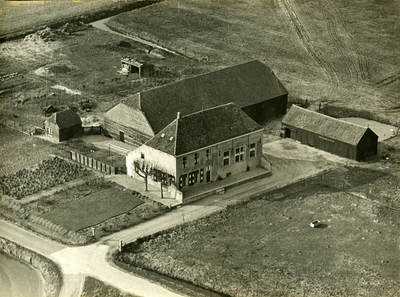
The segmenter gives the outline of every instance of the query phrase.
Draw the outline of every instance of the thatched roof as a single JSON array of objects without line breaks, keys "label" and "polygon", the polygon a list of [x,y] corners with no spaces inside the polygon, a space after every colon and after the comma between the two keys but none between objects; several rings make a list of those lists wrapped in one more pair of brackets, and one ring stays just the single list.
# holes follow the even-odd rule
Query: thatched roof
[{"label": "thatched roof", "polygon": [[190,152],[231,139],[249,133],[263,129],[263,127],[257,123],[233,103],[227,104],[205,110],[185,116],[176,119],[146,143],[146,145],[175,156],[181,155]]},{"label": "thatched roof", "polygon": [[258,61],[252,61],[239,65],[226,68],[213,72],[189,78],[138,93],[128,98],[123,103],[133,109],[139,109],[144,113],[152,129],[156,134],[174,120],[178,111],[183,115],[187,115],[201,110],[233,102],[240,108],[246,107],[284,95],[289,94],[269,67]]},{"label": "thatched roof", "polygon": [[321,136],[356,146],[369,128],[358,125],[333,118],[322,114],[299,107],[293,104],[292,106],[284,118],[282,122],[283,125],[288,125],[307,131],[312,132]]}]

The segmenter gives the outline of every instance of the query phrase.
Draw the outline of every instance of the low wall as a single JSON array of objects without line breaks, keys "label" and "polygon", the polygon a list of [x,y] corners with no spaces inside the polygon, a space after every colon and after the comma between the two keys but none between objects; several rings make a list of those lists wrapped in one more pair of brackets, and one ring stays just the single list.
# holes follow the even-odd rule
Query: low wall
[{"label": "low wall", "polygon": [[38,270],[41,274],[44,280],[44,289],[46,297],[58,297],[61,289],[62,283],[62,275],[61,271],[57,265],[49,259],[42,255],[36,253],[15,243],[4,238],[0,237],[0,250],[7,254],[12,256],[24,262]]},{"label": "low wall", "polygon": [[115,167],[104,163],[87,156],[78,153],[73,151],[70,151],[72,160],[89,167],[94,169],[105,173],[114,175],[115,174],[121,174],[119,173],[126,174],[127,170],[125,166],[121,167]]}]

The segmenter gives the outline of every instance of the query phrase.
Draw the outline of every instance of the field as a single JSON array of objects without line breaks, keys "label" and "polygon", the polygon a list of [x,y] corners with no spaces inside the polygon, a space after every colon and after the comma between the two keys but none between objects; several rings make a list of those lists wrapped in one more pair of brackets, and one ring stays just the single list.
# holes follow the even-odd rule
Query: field
[{"label": "field", "polygon": [[[400,288],[398,280],[398,269],[400,262],[398,241],[400,217],[399,175],[390,174],[385,170],[378,170],[344,167],[325,175],[306,182],[306,186],[297,185],[259,197],[255,200],[234,206],[213,216],[176,228],[171,231],[140,243],[133,244],[117,256],[117,263],[126,269],[128,264],[155,271],[231,296],[396,296]],[[323,223],[317,228],[310,228],[309,223],[317,219]],[[384,192],[391,185],[392,193]]]},{"label": "field", "polygon": [[[101,223],[111,218],[128,212],[144,202],[143,201],[127,192],[123,192],[115,188],[109,188],[109,189],[90,194],[81,199],[67,203],[60,204],[56,207],[42,215],[44,218],[58,225],[75,232]],[[71,220],[71,213],[74,213],[74,220]]]},{"label": "field", "polygon": [[152,41],[196,59],[207,58],[210,67],[226,66],[253,59],[257,59],[269,65],[287,88],[292,99],[308,99],[310,103],[326,102],[351,108],[373,110],[375,115],[385,117],[395,124],[399,116],[399,105],[398,98],[400,86],[400,61],[396,51],[400,44],[398,15],[399,7],[397,2],[388,2],[382,3],[358,0],[350,3],[344,0],[334,1],[327,0],[241,1],[168,1],[138,10],[121,14],[107,22],[109,26]]},{"label": "field", "polygon": [[0,38],[1,40],[15,37],[40,27],[48,25],[54,26],[63,22],[84,21],[92,21],[102,17],[110,16],[122,11],[143,5],[148,5],[156,1],[142,1],[132,0],[120,1],[98,0],[81,0],[77,1],[0,1],[0,13],[2,17],[0,20]]}]

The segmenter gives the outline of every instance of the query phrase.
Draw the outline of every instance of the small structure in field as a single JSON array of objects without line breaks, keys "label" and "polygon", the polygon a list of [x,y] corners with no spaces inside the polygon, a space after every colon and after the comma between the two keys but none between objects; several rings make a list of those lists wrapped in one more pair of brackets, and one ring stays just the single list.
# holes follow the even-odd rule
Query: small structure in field
[{"label": "small structure in field", "polygon": [[53,114],[48,118],[46,119],[45,124],[45,135],[54,139],[55,140],[60,142],[68,139],[82,134],[82,123],[81,119],[77,113],[70,109],[65,109],[67,110],[60,111]]},{"label": "small structure in field", "polygon": [[359,161],[377,154],[378,137],[370,128],[336,119],[322,114],[299,107],[293,104],[292,106],[282,121],[281,137],[291,138],[304,144],[309,145],[336,155]]},{"label": "small structure in field", "polygon": [[140,161],[145,162],[147,166],[152,166],[164,174],[156,174],[156,179],[165,179],[164,183],[169,193],[168,196],[184,202],[184,195],[183,191],[189,187],[196,187],[261,167],[262,143],[263,127],[258,124],[237,106],[232,103],[227,104],[183,116],[178,111],[176,119],[143,145],[128,154],[127,159],[127,171],[128,175],[140,178],[134,163]]},{"label": "small structure in field", "polygon": [[138,74],[140,78],[147,73],[150,74],[152,69],[153,69],[152,65],[143,61],[140,61],[132,58],[128,56],[125,56],[121,57],[121,65],[122,69],[121,71],[123,74],[136,73]]}]

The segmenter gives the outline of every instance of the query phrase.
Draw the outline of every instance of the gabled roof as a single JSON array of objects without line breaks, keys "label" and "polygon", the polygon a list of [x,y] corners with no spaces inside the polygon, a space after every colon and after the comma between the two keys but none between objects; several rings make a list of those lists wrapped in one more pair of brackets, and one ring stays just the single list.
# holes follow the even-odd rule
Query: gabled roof
[{"label": "gabled roof", "polygon": [[322,136],[356,146],[368,129],[373,133],[369,128],[358,125],[333,118],[328,116],[293,105],[292,106],[284,118],[281,124],[297,127],[297,128],[312,132]]},{"label": "gabled roof", "polygon": [[177,118],[146,143],[146,145],[174,156],[181,155],[190,152],[212,145],[252,132],[262,130],[262,126],[258,124],[253,120],[237,106],[233,103],[227,104],[201,111],[179,118]]},{"label": "gabled roof", "polygon": [[124,126],[132,127],[138,131],[140,131],[145,134],[154,135],[154,133],[148,123],[142,111],[138,109],[134,109],[130,107],[123,103],[120,103],[112,108],[106,113],[106,117],[107,117],[120,124]]},{"label": "gabled roof", "polygon": [[246,63],[226,68],[213,72],[185,79],[159,87],[147,90],[136,94],[126,99],[124,104],[134,109],[141,109],[144,113],[152,129],[157,133],[174,120],[179,110],[184,116],[201,110],[233,102],[240,108],[253,105],[288,93],[269,67],[258,61],[252,61]]},{"label": "gabled roof", "polygon": [[77,113],[70,109],[67,109],[53,114],[45,121],[55,124],[61,129],[68,128],[73,126],[82,124],[82,123],[81,119]]}]

